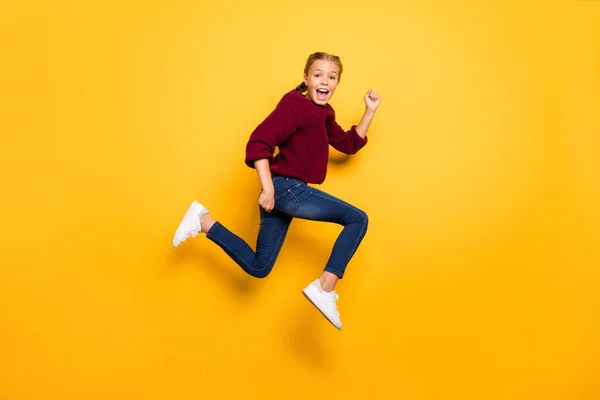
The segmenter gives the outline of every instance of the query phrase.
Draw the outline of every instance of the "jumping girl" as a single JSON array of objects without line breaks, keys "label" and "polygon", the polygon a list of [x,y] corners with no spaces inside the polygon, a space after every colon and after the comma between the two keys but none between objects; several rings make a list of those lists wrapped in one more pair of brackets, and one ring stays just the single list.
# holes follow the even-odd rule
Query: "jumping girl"
[{"label": "jumping girl", "polygon": [[[341,152],[350,155],[356,153],[367,144],[367,130],[380,104],[380,97],[370,89],[364,97],[365,111],[359,123],[346,132],[336,121],[335,112],[329,103],[340,81],[343,69],[339,56],[318,52],[309,56],[304,69],[304,79],[300,85],[283,96],[275,108],[252,133],[246,146],[245,164],[256,171],[262,187],[258,200],[260,216],[260,224],[255,251],[242,239],[213,218],[206,207],[193,200],[175,233],[172,247],[176,247],[182,242],[201,233],[219,246],[247,273],[258,278],[264,278],[271,272],[282,246],[292,219],[296,218],[340,224],[344,227],[333,246],[328,262],[320,276],[301,291],[323,315],[339,330],[342,326],[337,306],[338,295],[334,289],[338,280],[343,278],[347,266],[365,235],[368,224],[368,216],[364,211],[309,185],[324,183],[327,170],[329,145]],[[279,153],[273,157],[277,146]]]}]

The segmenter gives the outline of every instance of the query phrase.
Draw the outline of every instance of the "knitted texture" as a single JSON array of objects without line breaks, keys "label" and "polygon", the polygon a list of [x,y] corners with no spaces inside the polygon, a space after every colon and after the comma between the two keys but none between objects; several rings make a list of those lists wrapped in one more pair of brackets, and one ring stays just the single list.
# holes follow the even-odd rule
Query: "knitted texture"
[{"label": "knitted texture", "polygon": [[[284,95],[275,108],[256,128],[251,134],[246,146],[245,164],[254,169],[254,161],[263,158],[269,159],[271,174],[297,178],[307,183],[320,184],[324,182],[327,172],[327,167],[329,152],[329,145],[341,152],[349,155],[357,152],[368,143],[367,137],[363,138],[356,132],[356,125],[352,125],[351,129],[346,131],[336,122],[334,109],[328,104],[324,106],[318,105],[298,91],[292,90]],[[279,153],[274,157],[275,148],[279,148]]]}]

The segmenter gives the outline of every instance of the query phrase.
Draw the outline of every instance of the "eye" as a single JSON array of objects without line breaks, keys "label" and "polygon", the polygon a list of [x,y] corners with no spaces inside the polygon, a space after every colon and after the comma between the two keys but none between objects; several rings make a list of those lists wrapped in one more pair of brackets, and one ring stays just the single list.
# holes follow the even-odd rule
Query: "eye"
[{"label": "eye", "polygon": [[332,80],[336,80],[336,78],[337,77],[333,76],[329,78]]},{"label": "eye", "polygon": [[315,74],[315,77],[320,77],[320,74]]}]

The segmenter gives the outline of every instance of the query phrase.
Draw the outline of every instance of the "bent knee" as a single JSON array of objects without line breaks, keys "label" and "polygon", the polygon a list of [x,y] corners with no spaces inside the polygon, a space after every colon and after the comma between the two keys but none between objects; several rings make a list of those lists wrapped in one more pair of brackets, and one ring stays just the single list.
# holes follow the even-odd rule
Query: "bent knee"
[{"label": "bent knee", "polygon": [[250,273],[253,277],[261,279],[265,278],[269,275],[272,270],[273,266],[271,265],[264,265],[256,264],[253,269]]},{"label": "bent knee", "polygon": [[359,223],[365,227],[365,229],[368,225],[369,221],[368,215],[363,210],[357,209],[357,215],[355,221],[355,222]]},{"label": "bent knee", "polygon": [[361,210],[359,210],[359,214],[361,215],[361,219],[365,225],[369,225],[368,224],[369,219],[367,213]]}]

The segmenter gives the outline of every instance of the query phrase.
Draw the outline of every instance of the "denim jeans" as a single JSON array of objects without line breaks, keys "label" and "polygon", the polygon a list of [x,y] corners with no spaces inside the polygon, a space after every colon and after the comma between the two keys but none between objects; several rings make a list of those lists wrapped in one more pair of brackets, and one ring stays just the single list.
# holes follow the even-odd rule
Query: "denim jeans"
[{"label": "denim jeans", "polygon": [[255,251],[242,239],[217,221],[213,225],[206,234],[207,238],[219,245],[244,271],[257,278],[264,278],[270,273],[278,256],[293,218],[336,223],[344,227],[336,241],[324,270],[343,278],[346,268],[366,233],[368,224],[368,218],[365,212],[341,200],[313,187],[298,179],[281,176],[272,176],[275,193],[275,204],[272,212],[266,212],[259,204],[260,224]]}]

